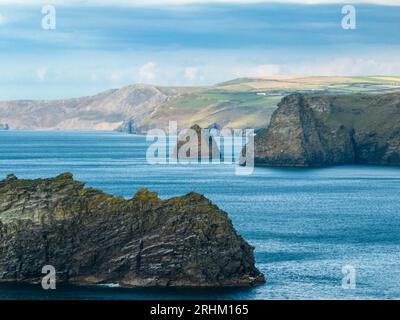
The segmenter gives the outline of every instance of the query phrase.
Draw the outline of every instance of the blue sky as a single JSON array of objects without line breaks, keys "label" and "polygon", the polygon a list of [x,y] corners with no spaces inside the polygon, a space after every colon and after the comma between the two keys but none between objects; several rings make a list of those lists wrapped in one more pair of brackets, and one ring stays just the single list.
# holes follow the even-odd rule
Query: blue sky
[{"label": "blue sky", "polygon": [[296,0],[278,1],[253,1],[245,3],[239,0],[205,1],[193,0],[188,4],[183,4],[184,0],[151,1],[69,1],[68,5],[62,1],[46,1],[45,4],[54,3],[57,15],[57,30],[45,30],[41,29],[42,1],[0,1],[0,99],[65,98],[87,95],[137,82],[165,85],[206,85],[245,76],[264,77],[278,75],[400,75],[400,0],[354,2],[357,14],[357,30],[343,30],[341,24],[343,3],[339,1]]}]

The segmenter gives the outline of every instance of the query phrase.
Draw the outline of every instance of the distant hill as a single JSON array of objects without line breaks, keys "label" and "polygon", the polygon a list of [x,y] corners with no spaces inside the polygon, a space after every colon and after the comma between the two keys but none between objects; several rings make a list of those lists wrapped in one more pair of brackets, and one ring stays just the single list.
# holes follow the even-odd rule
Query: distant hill
[{"label": "distant hill", "polygon": [[304,93],[382,93],[400,91],[400,77],[378,77],[274,77],[261,79],[255,78],[241,78],[207,87],[166,87],[138,84],[131,85],[118,89],[109,90],[93,96],[61,100],[24,100],[0,102],[0,123],[6,123],[11,130],[23,129],[28,130],[114,130],[142,133],[153,127],[166,128],[169,120],[177,120],[180,127],[189,127],[195,123],[204,128],[214,124],[220,127],[243,128],[261,128],[267,126],[271,116],[282,97],[295,92]]}]

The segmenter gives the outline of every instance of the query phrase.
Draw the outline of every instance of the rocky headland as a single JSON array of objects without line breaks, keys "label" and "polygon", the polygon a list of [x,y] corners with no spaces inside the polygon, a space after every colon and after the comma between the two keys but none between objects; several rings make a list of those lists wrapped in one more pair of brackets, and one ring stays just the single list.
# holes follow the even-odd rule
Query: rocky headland
[{"label": "rocky headland", "polygon": [[110,195],[96,189],[84,187],[84,183],[74,180],[71,174],[65,173],[54,178],[30,180],[19,179],[12,174],[0,183],[0,282],[36,283],[41,281],[43,265],[55,266],[58,282],[77,284],[98,284],[111,283],[129,287],[170,286],[199,287],[248,286],[264,283],[264,276],[256,269],[252,247],[236,233],[227,214],[200,194],[190,193],[184,196],[161,200],[156,194],[145,189],[139,190],[130,200]]},{"label": "rocky headland", "polygon": [[390,93],[388,94],[294,94],[284,97],[278,105],[278,109],[273,114],[269,126],[257,134],[255,138],[255,166],[304,167],[363,164],[374,165],[400,165],[400,93]]}]

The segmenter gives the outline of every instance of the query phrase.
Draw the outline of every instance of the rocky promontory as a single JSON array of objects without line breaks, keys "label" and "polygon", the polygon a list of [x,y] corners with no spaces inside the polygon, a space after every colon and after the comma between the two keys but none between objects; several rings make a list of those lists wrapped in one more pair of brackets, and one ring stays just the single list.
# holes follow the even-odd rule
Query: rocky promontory
[{"label": "rocky promontory", "polygon": [[80,284],[98,284],[111,283],[129,287],[168,286],[212,287],[227,286],[249,286],[264,282],[264,277],[255,266],[253,248],[236,233],[228,216],[209,200],[197,193],[190,193],[184,196],[161,200],[156,193],[141,188],[131,199],[113,196],[92,188],[85,188],[83,183],[73,179],[72,174],[64,173],[54,178],[30,180],[19,179],[12,174],[0,183],[0,282],[39,283],[43,277],[42,266],[53,265],[57,273],[57,282]]},{"label": "rocky promontory", "polygon": [[256,135],[255,140],[255,164],[259,166],[304,167],[356,164],[383,165],[400,165],[400,93],[395,93],[383,94],[292,94],[282,99],[272,117],[269,127]]}]

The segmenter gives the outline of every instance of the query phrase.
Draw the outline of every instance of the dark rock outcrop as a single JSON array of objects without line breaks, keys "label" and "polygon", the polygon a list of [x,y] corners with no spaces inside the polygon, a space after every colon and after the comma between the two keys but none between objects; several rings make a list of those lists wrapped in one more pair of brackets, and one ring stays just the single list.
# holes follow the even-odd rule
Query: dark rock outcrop
[{"label": "dark rock outcrop", "polygon": [[356,164],[387,165],[400,165],[400,94],[393,93],[391,94],[367,94],[315,95],[293,94],[282,99],[272,117],[268,128],[258,133],[255,138],[255,164],[259,166],[291,166],[305,167]]},{"label": "dark rock outcrop", "polygon": [[0,124],[0,130],[9,130],[9,126],[6,122],[5,124],[1,123]]},{"label": "dark rock outcrop", "polygon": [[53,265],[57,272],[57,281],[82,284],[114,283],[129,287],[144,286],[247,286],[264,282],[263,276],[254,265],[253,249],[235,231],[226,213],[201,195],[193,193],[167,200],[160,200],[156,193],[148,192],[146,188],[138,191],[134,197],[128,200],[110,195],[92,188],[84,188],[84,184],[73,179],[71,174],[65,173],[54,178],[31,180],[21,180],[13,175],[8,175],[6,180],[0,181],[0,282],[12,281],[34,283],[41,281],[43,265]]},{"label": "dark rock outcrop", "polygon": [[[187,130],[182,130],[182,134],[178,138],[178,142],[176,148],[177,154],[172,155],[178,159],[180,154],[186,154],[186,158],[191,159],[195,159],[200,161],[205,159],[207,160],[218,159],[222,156],[215,140],[211,134],[209,129],[203,129],[198,125],[196,124],[190,127],[191,132],[196,134],[196,136],[191,136]],[[184,150],[181,152],[179,151]]]}]

